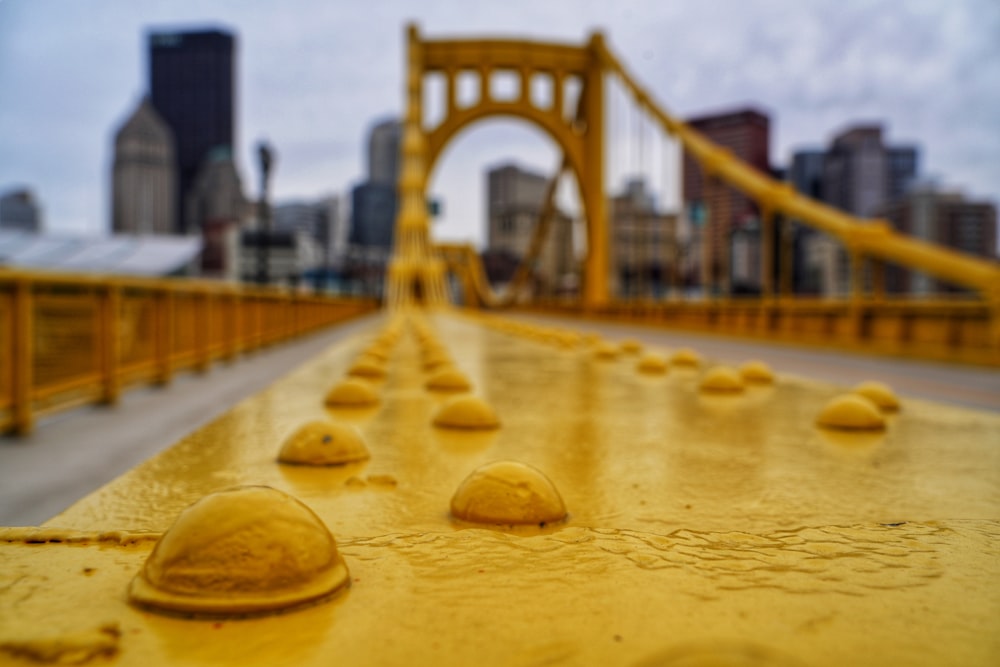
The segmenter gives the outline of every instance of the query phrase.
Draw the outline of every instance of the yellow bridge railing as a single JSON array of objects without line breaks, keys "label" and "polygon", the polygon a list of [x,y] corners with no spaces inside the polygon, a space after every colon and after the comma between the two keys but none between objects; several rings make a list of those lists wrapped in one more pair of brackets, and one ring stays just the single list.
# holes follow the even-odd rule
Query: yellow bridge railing
[{"label": "yellow bridge railing", "polygon": [[206,370],[213,361],[235,359],[239,354],[298,336],[377,308],[372,300],[323,297],[219,283],[0,271],[0,432],[28,433],[39,415],[87,403],[115,403],[124,387],[140,384],[166,384],[178,370]]}]

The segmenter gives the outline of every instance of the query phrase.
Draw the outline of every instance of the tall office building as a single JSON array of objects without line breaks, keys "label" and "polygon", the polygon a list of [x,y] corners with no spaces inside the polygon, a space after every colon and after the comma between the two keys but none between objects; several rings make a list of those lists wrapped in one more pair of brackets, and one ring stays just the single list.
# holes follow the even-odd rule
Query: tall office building
[{"label": "tall office building", "polygon": [[[699,230],[695,234],[701,238],[701,272],[703,282],[728,285],[730,281],[729,266],[730,244],[733,231],[756,220],[760,213],[751,199],[729,186],[719,183],[706,183],[701,167],[691,155],[685,152],[683,160],[683,196],[687,221]],[[715,143],[726,148],[736,157],[765,174],[770,174],[769,135],[770,125],[768,116],[752,107],[730,112],[703,116],[687,120],[688,125]]]},{"label": "tall office building", "polygon": [[112,182],[112,228],[114,232],[145,235],[173,233],[176,218],[175,209],[177,203],[176,182],[176,165],[173,136],[169,128],[153,107],[148,97],[145,97],[115,135]]},{"label": "tall office building", "polygon": [[402,133],[402,125],[399,120],[389,119],[381,122],[374,126],[369,137],[368,156],[368,180],[377,183],[395,185],[398,180],[400,165],[400,149]]},{"label": "tall office building", "polygon": [[[797,190],[853,215],[865,218],[875,217],[890,204],[903,196],[918,173],[918,148],[909,145],[891,146],[885,144],[882,126],[876,124],[860,124],[848,128],[834,137],[827,151],[803,151],[795,154],[789,178]],[[829,296],[846,294],[849,288],[849,267],[848,256],[838,241],[827,235],[809,230],[801,233],[802,242],[795,255],[796,274],[801,281],[802,291],[822,293]],[[895,268],[888,272],[889,283],[897,281]]]},{"label": "tall office building", "polygon": [[185,31],[157,31],[149,34],[149,82],[152,105],[173,131],[178,172],[175,231],[184,234],[196,232],[196,222],[188,218],[186,201],[208,152],[219,147],[234,150],[235,64],[235,36],[219,30]]},{"label": "tall office building", "polygon": [[355,245],[388,249],[392,246],[398,204],[397,197],[397,185],[400,163],[401,124],[396,120],[391,119],[377,123],[370,131],[367,149],[368,172],[367,179],[352,189],[351,229],[350,242]]},{"label": "tall office building", "polygon": [[[547,177],[523,169],[513,164],[504,164],[489,170],[487,174],[487,252],[492,256],[505,255],[511,259],[510,269],[526,255],[543,205],[548,184]],[[539,292],[550,293],[560,290],[575,269],[572,236],[572,220],[558,210],[550,225],[548,234],[541,249],[536,267],[535,286]],[[497,276],[502,280],[512,276]]]},{"label": "tall office building", "polygon": [[883,142],[881,125],[862,125],[850,128],[835,137],[830,149],[825,154],[821,189],[824,200],[840,209],[861,217],[871,217],[880,206],[903,195],[908,184],[915,178],[917,169],[917,149],[911,146],[887,147]]},{"label": "tall office building", "polygon": [[34,194],[26,188],[19,188],[7,192],[0,196],[0,230],[38,233],[42,231],[42,216],[40,204]]}]

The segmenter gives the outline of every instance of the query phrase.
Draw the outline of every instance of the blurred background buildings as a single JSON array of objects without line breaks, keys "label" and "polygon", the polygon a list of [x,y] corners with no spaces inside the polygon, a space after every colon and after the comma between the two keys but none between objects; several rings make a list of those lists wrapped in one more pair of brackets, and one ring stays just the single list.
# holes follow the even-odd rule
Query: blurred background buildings
[{"label": "blurred background buildings", "polygon": [[[32,266],[77,266],[109,270],[184,275],[234,281],[256,279],[264,247],[271,282],[346,292],[380,294],[385,267],[392,250],[400,169],[401,123],[396,115],[373,118],[365,128],[362,176],[353,185],[263,206],[239,168],[239,40],[234,30],[209,26],[184,29],[152,28],[145,33],[145,88],[114,132],[108,188],[111,246],[96,244],[81,256],[87,240],[59,234],[47,249],[27,240],[43,233],[42,205],[30,187],[18,186],[0,192],[0,264]],[[688,117],[689,124],[762,172],[783,178],[799,192],[858,216],[883,218],[905,233],[985,257],[996,257],[997,227],[995,203],[967,198],[956,187],[942,187],[922,174],[919,143],[888,141],[883,123],[846,117],[824,147],[818,126],[816,146],[795,149],[785,167],[772,154],[774,119],[761,107],[750,103]],[[675,203],[658,202],[657,185],[628,174],[619,174],[620,191],[608,190],[613,291],[623,297],[658,298],[675,289],[698,295],[701,283],[719,281],[735,296],[759,294],[761,262],[770,255],[777,275],[780,219],[771,238],[761,238],[761,212],[748,198],[728,187],[710,182],[689,156],[679,157],[679,195]],[[481,259],[492,282],[507,283],[528,249],[550,176],[511,161],[518,153],[512,147],[510,156],[483,168],[486,199],[483,218],[469,222],[485,230]],[[839,243],[792,220],[793,290],[802,295],[837,296],[848,290],[847,258]],[[582,220],[561,203],[533,272],[532,289],[540,295],[566,294],[578,289],[583,242]],[[886,290],[899,294],[932,294],[950,290],[928,278],[888,266]],[[132,251],[162,256],[163,262],[116,262]],[[429,201],[433,216],[441,202]]]}]

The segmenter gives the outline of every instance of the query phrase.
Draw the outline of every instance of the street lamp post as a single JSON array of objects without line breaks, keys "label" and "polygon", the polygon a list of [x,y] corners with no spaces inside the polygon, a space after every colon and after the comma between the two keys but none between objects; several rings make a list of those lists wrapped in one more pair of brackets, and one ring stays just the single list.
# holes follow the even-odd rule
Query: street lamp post
[{"label": "street lamp post", "polygon": [[262,140],[258,143],[257,148],[261,176],[260,193],[258,208],[259,227],[257,235],[258,247],[257,283],[266,284],[270,282],[269,269],[269,246],[271,222],[268,198],[268,189],[270,173],[275,160],[274,151],[266,141]]}]

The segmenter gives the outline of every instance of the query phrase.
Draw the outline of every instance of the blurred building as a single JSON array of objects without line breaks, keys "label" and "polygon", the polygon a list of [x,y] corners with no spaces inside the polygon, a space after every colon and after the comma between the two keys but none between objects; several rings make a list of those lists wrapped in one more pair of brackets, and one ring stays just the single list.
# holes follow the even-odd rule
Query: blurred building
[{"label": "blurred building", "polygon": [[[527,253],[543,206],[549,178],[523,169],[513,164],[504,164],[489,170],[487,176],[487,255],[493,276],[506,283],[512,276],[501,275],[505,263],[502,258],[515,258],[519,264]],[[572,238],[572,220],[558,209],[552,220],[537,261],[534,274],[534,288],[538,293],[549,294],[558,292],[572,279],[576,268]]]},{"label": "blurred building", "polygon": [[[793,271],[792,286],[794,292],[802,294],[819,294],[822,290],[819,262],[810,259],[810,249],[813,239],[821,233],[806,225],[792,220],[793,247],[792,252],[792,267]],[[823,172],[826,152],[822,150],[801,150],[794,153],[786,178],[799,193],[819,201],[823,201]]]},{"label": "blurred building", "polygon": [[40,204],[34,194],[28,188],[17,188],[0,195],[0,230],[38,233],[42,232],[42,213]]},{"label": "blurred building", "polygon": [[[969,201],[959,192],[939,190],[931,184],[916,188],[880,209],[878,213],[890,221],[895,229],[915,237],[985,258],[996,258],[997,210],[993,203]],[[940,282],[930,276],[889,265],[886,274],[886,288],[888,292],[922,295],[944,292],[961,291],[956,286]]]},{"label": "blurred building", "polygon": [[[850,127],[834,137],[828,150],[795,152],[789,178],[796,190],[860,218],[870,218],[903,195],[917,176],[919,157],[918,148],[909,145],[891,146],[885,144],[882,126],[876,124],[863,124]],[[827,235],[798,225],[794,258],[797,291],[827,295],[844,295],[849,289],[849,257],[839,242]]]},{"label": "blurred building", "polygon": [[[752,200],[726,184],[707,182],[701,165],[686,151],[683,158],[683,183],[682,187],[686,224],[694,228],[689,233],[692,239],[698,239],[701,255],[700,259],[702,284],[722,285],[724,293],[729,291],[731,277],[729,267],[730,247],[733,231],[758,219],[760,213]],[[687,124],[713,142],[727,149],[736,157],[765,174],[770,174],[770,117],[755,108],[744,108],[725,113],[701,116],[687,120]]]},{"label": "blurred building", "polygon": [[209,151],[218,147],[234,148],[235,68],[235,36],[220,30],[174,31],[154,30],[149,35],[149,87],[152,104],[170,128],[174,137],[178,176],[176,216],[173,228],[176,233],[186,234],[196,232],[195,222],[187,217],[188,209],[186,202]]},{"label": "blurred building", "polygon": [[239,249],[239,263],[242,280],[249,282],[256,281],[260,265],[261,245],[266,244],[267,271],[270,284],[298,285],[307,271],[318,265],[321,260],[321,249],[314,239],[305,231],[286,230],[282,231],[273,230],[265,233],[258,229],[243,230],[240,236]]},{"label": "blurred building", "polygon": [[628,181],[623,192],[611,198],[608,213],[610,225],[611,259],[611,273],[614,278],[613,290],[621,296],[654,298],[660,296],[671,283],[670,272],[677,271],[676,216],[658,213],[653,195],[647,191],[645,182],[641,178]]},{"label": "blurred building", "polygon": [[402,136],[402,125],[400,121],[393,119],[387,119],[373,126],[369,139],[368,154],[368,178],[369,182],[391,185],[395,185],[398,180],[400,169],[400,148]]},{"label": "blurred building", "polygon": [[239,234],[244,223],[251,215],[251,204],[243,195],[242,183],[228,147],[220,146],[207,153],[185,200],[186,209],[185,218],[191,222],[191,233],[200,233],[204,240],[204,248],[202,256],[202,276],[236,281],[241,273],[239,262]]},{"label": "blurred building", "polygon": [[169,127],[156,111],[147,95],[115,134],[112,181],[112,230],[117,233],[144,234],[172,234],[175,229],[177,196],[176,187],[176,165],[173,136]]},{"label": "blurred building", "polygon": [[321,249],[321,264],[328,267],[340,264],[347,253],[348,229],[341,211],[341,200],[333,195],[313,201],[286,202],[275,206],[273,210],[272,228],[276,231],[303,231],[316,241]]},{"label": "blurred building", "polygon": [[392,247],[396,216],[398,208],[397,187],[400,165],[401,123],[397,120],[391,119],[380,122],[373,127],[369,135],[367,155],[367,179],[353,188],[351,195],[351,220],[350,243],[355,245],[388,249]]},{"label": "blurred building", "polygon": [[824,155],[821,191],[824,200],[840,209],[860,217],[872,217],[878,208],[903,194],[908,184],[915,178],[917,169],[917,149],[911,146],[889,147],[884,144],[881,125],[860,125],[849,128],[835,137],[830,148]]},{"label": "blurred building", "polygon": [[362,246],[371,246],[388,249],[392,247],[396,215],[398,211],[396,186],[369,182],[363,182],[352,189],[352,210],[350,244]]}]

